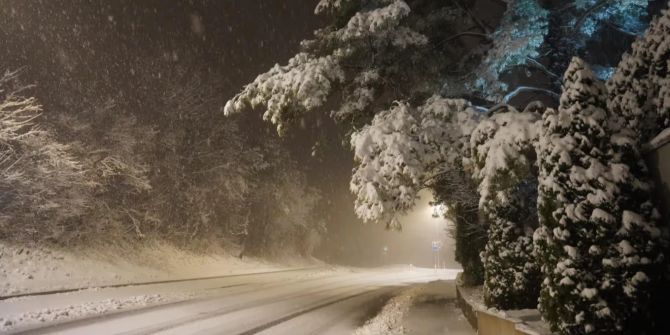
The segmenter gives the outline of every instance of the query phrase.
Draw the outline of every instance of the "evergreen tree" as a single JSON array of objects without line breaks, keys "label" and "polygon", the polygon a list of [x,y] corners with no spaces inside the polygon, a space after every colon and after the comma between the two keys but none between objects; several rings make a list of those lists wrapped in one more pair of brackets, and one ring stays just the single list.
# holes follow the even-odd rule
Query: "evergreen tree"
[{"label": "evergreen tree", "polygon": [[589,62],[597,77],[605,80],[611,76],[620,57],[629,47],[635,37],[643,33],[646,26],[646,22],[649,0],[602,1],[598,0],[552,0],[544,2],[549,10],[549,32],[546,38],[546,42],[541,51],[552,51],[547,57],[549,69],[557,74],[564,73],[573,56],[578,56]]},{"label": "evergreen tree", "polygon": [[[617,280],[624,286],[619,302],[622,310],[626,311],[625,306],[636,305],[634,313],[628,315],[630,327],[650,324],[654,321],[661,323],[656,327],[670,329],[670,323],[663,314],[670,278],[670,268],[667,261],[668,241],[667,221],[663,224],[652,200],[654,185],[640,150],[643,145],[665,128],[670,127],[670,79],[668,75],[670,68],[670,11],[666,10],[654,20],[645,34],[634,43],[630,52],[625,54],[614,75],[608,83],[609,98],[607,103],[611,113],[610,121],[613,134],[612,138],[611,159],[619,168],[616,174],[616,183],[620,191],[615,199],[616,208],[615,215],[620,223],[620,229],[617,233],[618,243],[621,254],[619,258],[612,256],[612,268],[618,272]],[[649,313],[656,313],[656,317],[651,317]]]},{"label": "evergreen tree", "polygon": [[484,294],[487,305],[503,309],[531,308],[536,306],[540,283],[539,268],[532,255],[533,247],[532,235],[537,225],[537,218],[535,206],[527,201],[536,197],[536,177],[534,144],[537,140],[539,125],[539,114],[512,110],[507,112],[496,114],[481,122],[472,134],[472,153],[475,178],[480,181],[480,209],[488,223],[488,241],[481,256],[485,271]]},{"label": "evergreen tree", "polygon": [[565,75],[564,91],[558,111],[549,111],[544,115],[539,157],[540,179],[538,208],[541,225],[535,236],[536,253],[542,263],[542,271],[545,277],[541,291],[539,308],[554,330],[566,334],[645,334],[651,324],[649,317],[649,288],[658,272],[659,255],[656,240],[661,231],[652,225],[646,209],[650,205],[643,203],[635,213],[624,209],[633,204],[641,204],[630,198],[640,195],[634,191],[639,183],[621,161],[618,146],[624,145],[630,149],[624,138],[610,135],[606,123],[607,116],[605,88],[581,59],[574,58]]},{"label": "evergreen tree", "polygon": [[619,118],[620,123],[614,126],[624,132],[633,132],[629,135],[634,142],[633,146],[639,146],[649,140],[662,130],[670,126],[670,81],[668,77],[670,52],[670,11],[665,10],[660,17],[656,18],[650,25],[644,36],[633,43],[631,51],[624,55],[614,74],[607,84],[609,93],[608,106],[612,113]]},{"label": "evergreen tree", "polygon": [[606,177],[605,154],[600,148],[604,147],[608,140],[606,131],[603,127],[606,116],[605,105],[605,89],[581,59],[574,58],[564,77],[564,86],[558,111],[548,110],[543,117],[543,133],[540,138],[539,161],[540,174],[538,207],[541,225],[535,236],[537,254],[542,263],[542,271],[545,278],[542,284],[539,307],[544,317],[551,325],[554,330],[566,334],[582,334],[594,332],[605,334],[617,332],[616,317],[607,299],[611,289],[603,286],[604,268],[602,261],[602,251],[607,249],[612,242],[613,232],[611,226],[615,220],[608,205],[612,200],[613,185]]}]

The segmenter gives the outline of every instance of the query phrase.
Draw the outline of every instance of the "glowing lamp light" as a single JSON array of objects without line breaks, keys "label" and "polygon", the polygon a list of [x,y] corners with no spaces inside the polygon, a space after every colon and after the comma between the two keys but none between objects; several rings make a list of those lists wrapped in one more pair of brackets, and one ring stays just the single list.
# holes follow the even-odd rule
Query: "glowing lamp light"
[{"label": "glowing lamp light", "polygon": [[433,212],[432,216],[435,218],[440,218],[444,217],[444,216],[448,210],[448,208],[446,205],[442,204],[433,204],[432,207]]}]

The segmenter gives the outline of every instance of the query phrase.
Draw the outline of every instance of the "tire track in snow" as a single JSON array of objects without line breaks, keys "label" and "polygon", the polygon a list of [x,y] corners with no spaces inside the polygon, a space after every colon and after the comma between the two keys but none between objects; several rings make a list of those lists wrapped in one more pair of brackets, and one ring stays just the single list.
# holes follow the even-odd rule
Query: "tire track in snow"
[{"label": "tire track in snow", "polygon": [[85,290],[94,289],[119,288],[133,286],[141,286],[158,284],[175,283],[193,281],[197,281],[230,278],[254,275],[260,275],[281,273],[288,272],[295,272],[319,269],[323,267],[309,267],[307,268],[299,268],[293,269],[251,273],[246,273],[227,275],[202,277],[156,281],[129,283],[104,285],[84,287],[65,289],[51,290],[35,292],[22,293],[2,296],[0,296],[0,301],[15,298],[29,297],[47,295],[67,293]]}]

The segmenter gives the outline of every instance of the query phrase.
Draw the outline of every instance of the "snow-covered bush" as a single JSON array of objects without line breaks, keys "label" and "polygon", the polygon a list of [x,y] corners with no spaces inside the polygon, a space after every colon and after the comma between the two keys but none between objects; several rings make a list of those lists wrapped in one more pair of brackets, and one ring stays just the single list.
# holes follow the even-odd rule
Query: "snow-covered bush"
[{"label": "snow-covered bush", "polygon": [[[566,73],[564,89],[559,109],[548,111],[543,118],[543,133],[540,139],[540,181],[538,207],[541,225],[535,236],[536,252],[542,263],[542,271],[545,277],[541,290],[540,310],[555,330],[565,334],[601,333],[606,334],[644,334],[653,323],[649,318],[650,285],[658,279],[660,256],[658,242],[661,232],[653,223],[654,209],[649,202],[637,202],[633,197],[644,199],[644,189],[621,157],[623,147],[633,150],[630,139],[617,134],[612,135],[607,127],[606,90],[582,60],[575,57]],[[636,204],[641,206],[634,209],[629,207]]]},{"label": "snow-covered bush", "polygon": [[479,204],[481,211],[488,223],[488,241],[482,256],[485,273],[484,289],[486,304],[503,309],[527,308],[536,306],[539,287],[539,268],[532,255],[533,247],[532,235],[537,225],[537,217],[533,200],[536,196],[535,145],[540,127],[540,115],[532,112],[519,112],[512,109],[506,112],[496,114],[481,122],[474,131],[471,140],[474,174],[474,178],[479,181],[480,200]]}]

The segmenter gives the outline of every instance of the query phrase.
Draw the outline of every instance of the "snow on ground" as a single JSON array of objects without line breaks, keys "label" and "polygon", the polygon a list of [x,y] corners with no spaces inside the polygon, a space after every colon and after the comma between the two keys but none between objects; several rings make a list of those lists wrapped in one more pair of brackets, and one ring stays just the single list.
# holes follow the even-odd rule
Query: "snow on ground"
[{"label": "snow on ground", "polygon": [[470,335],[473,335],[477,333],[471,326],[457,305],[454,299],[445,300],[441,299],[418,303],[411,308],[406,316],[404,321],[407,334],[416,334],[420,335],[427,334]]},{"label": "snow on ground", "polygon": [[[458,270],[440,270],[411,268],[407,266],[390,266],[374,269],[325,267],[238,276],[230,276],[207,279],[111,288],[95,288],[64,293],[13,298],[0,301],[0,333],[13,333],[62,325],[61,333],[100,334],[130,332],[137,329],[162,328],[167,324],[174,334],[197,333],[199,329],[222,328],[217,333],[237,333],[297,314],[279,333],[281,327],[268,329],[269,334],[295,334],[298,328],[309,334],[312,329],[332,329],[331,334],[350,333],[365,320],[368,313],[366,309],[376,298],[389,292],[396,292],[399,287],[438,280],[452,282],[451,288],[439,290],[454,296],[453,279]],[[312,309],[325,303],[324,307]],[[427,286],[423,292],[430,292]],[[116,314],[112,319],[108,314]]]},{"label": "snow on ground", "polygon": [[6,243],[0,243],[0,297],[30,292],[90,287],[151,281],[180,279],[277,270],[289,266],[309,266],[307,261],[290,260],[283,265],[274,264],[256,259],[246,258],[242,260],[229,254],[222,250],[216,250],[206,255],[196,254],[181,250],[165,244],[155,243],[133,248],[109,248],[68,251],[38,247],[31,248],[11,245]]},{"label": "snow on ground", "polygon": [[409,310],[412,304],[417,300],[421,293],[421,286],[405,289],[399,294],[388,301],[379,314],[372,319],[366,322],[366,324],[355,331],[355,335],[404,334],[404,329],[402,321],[404,316]]},{"label": "snow on ground", "polygon": [[[462,314],[454,303],[456,297],[454,280],[443,280],[412,286],[403,290],[397,295],[389,300],[379,313],[354,332],[355,335],[391,335],[412,333],[423,334],[427,331],[437,329],[444,330],[449,329],[449,334],[456,335],[475,334]],[[439,314],[446,312],[448,317],[432,317],[435,313]]]},{"label": "snow on ground", "polygon": [[474,307],[477,310],[484,310],[488,309],[484,303],[483,288],[482,284],[477,286],[460,286],[459,289],[463,298],[469,305]]},{"label": "snow on ground", "polygon": [[94,301],[57,308],[47,308],[39,310],[27,312],[16,315],[0,315],[0,331],[7,331],[19,325],[24,326],[48,322],[56,322],[75,319],[87,316],[98,315],[120,310],[127,310],[139,308],[152,305],[167,303],[173,301],[186,299],[188,297],[181,295],[171,295],[151,294],[149,295],[141,295],[124,298],[112,298],[99,301]]}]

